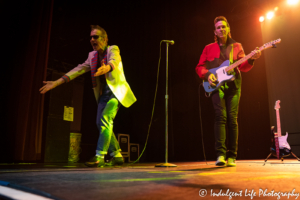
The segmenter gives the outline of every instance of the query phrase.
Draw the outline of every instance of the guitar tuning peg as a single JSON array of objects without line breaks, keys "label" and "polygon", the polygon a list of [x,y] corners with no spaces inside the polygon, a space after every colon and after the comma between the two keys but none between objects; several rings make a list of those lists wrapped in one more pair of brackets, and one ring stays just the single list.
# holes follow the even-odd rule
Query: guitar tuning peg
[{"label": "guitar tuning peg", "polygon": [[276,44],[272,44],[272,48],[277,48]]}]

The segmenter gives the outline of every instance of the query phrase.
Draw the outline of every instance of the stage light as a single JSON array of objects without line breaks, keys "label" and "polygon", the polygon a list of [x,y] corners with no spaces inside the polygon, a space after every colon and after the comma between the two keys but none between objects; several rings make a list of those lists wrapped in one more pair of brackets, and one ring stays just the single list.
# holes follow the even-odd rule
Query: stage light
[{"label": "stage light", "polygon": [[260,22],[263,22],[264,21],[264,17],[262,15],[259,19]]},{"label": "stage light", "polygon": [[274,11],[278,11],[278,7],[276,7],[275,6]]},{"label": "stage light", "polygon": [[290,5],[294,5],[298,3],[300,1],[298,0],[287,0],[287,3]]},{"label": "stage light", "polygon": [[267,18],[270,19],[274,17],[274,12],[268,12],[267,14]]}]

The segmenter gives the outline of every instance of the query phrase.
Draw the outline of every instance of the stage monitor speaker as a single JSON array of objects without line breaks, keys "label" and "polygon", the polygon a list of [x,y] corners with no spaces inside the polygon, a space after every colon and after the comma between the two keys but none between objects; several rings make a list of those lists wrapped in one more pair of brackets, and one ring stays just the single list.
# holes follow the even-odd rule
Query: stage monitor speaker
[{"label": "stage monitor speaker", "polygon": [[137,160],[139,157],[139,144],[130,143],[130,151],[129,162],[133,162]]},{"label": "stage monitor speaker", "polygon": [[121,152],[122,155],[129,155],[129,150],[130,136],[127,134],[122,134],[121,133],[117,134],[118,136],[118,140],[120,147],[122,151]]}]

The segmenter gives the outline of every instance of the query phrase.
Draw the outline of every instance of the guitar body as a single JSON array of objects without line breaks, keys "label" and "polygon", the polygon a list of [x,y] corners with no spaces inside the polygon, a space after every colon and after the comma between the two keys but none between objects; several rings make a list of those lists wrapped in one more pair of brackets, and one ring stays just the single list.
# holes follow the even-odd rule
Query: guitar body
[{"label": "guitar body", "polygon": [[[218,81],[216,86],[211,86],[208,81],[203,81],[204,90],[209,93],[213,92],[217,90],[226,82],[232,81],[236,78],[234,77],[236,76],[226,73],[229,72],[240,65],[241,64],[252,57],[255,53],[256,52],[252,52],[246,56],[242,58],[230,65],[230,61],[228,60],[224,61],[219,67],[211,69],[208,71],[210,72],[215,75],[215,76],[217,80]],[[265,44],[259,48],[260,51],[273,47],[273,48],[277,46],[275,44],[282,42],[280,38],[278,39]]]},{"label": "guitar body", "polygon": [[275,103],[276,116],[277,120],[277,129],[278,133],[275,133],[274,128],[274,126],[271,127],[271,133],[272,137],[271,142],[272,143],[271,146],[270,150],[273,156],[278,157],[276,158],[281,159],[290,155],[292,151],[291,150],[290,146],[287,141],[288,135],[288,133],[284,136],[281,135],[281,127],[279,110],[280,106],[280,100],[277,100]]},{"label": "guitar body", "polygon": [[279,148],[282,149],[284,148],[291,149],[290,146],[287,141],[288,135],[287,131],[285,136],[278,137],[279,144]]},{"label": "guitar body", "polygon": [[208,71],[215,75],[216,79],[218,80],[218,84],[214,87],[210,85],[208,81],[204,81],[203,83],[204,89],[206,92],[210,93],[218,89],[226,82],[232,81],[236,78],[234,77],[236,76],[228,74],[225,70],[230,64],[230,62],[231,61],[227,60],[223,62],[219,67],[211,69]]},{"label": "guitar body", "polygon": [[288,134],[287,132],[285,136],[278,137],[279,149],[280,153],[279,151],[280,158],[289,156],[291,154],[291,150],[290,146],[287,141],[288,135]]},{"label": "guitar body", "polygon": [[271,146],[270,151],[274,157],[277,157],[279,159],[289,156],[291,154],[291,150],[289,147],[288,149],[289,145],[287,142],[288,133],[284,136],[278,137],[274,130],[274,126],[272,126],[271,129]]}]

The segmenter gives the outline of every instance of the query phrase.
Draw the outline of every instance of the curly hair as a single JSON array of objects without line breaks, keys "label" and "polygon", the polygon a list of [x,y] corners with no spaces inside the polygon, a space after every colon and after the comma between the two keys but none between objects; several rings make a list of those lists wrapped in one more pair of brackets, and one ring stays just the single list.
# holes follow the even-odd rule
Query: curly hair
[{"label": "curly hair", "polygon": [[[228,27],[230,28],[230,26],[227,20],[224,16],[219,16],[215,18],[214,21],[214,25],[219,21],[225,21],[226,22]],[[218,38],[215,34],[214,36],[214,41],[217,42],[218,42]],[[228,34],[229,39],[230,38],[232,38],[231,35],[230,31]]]}]

